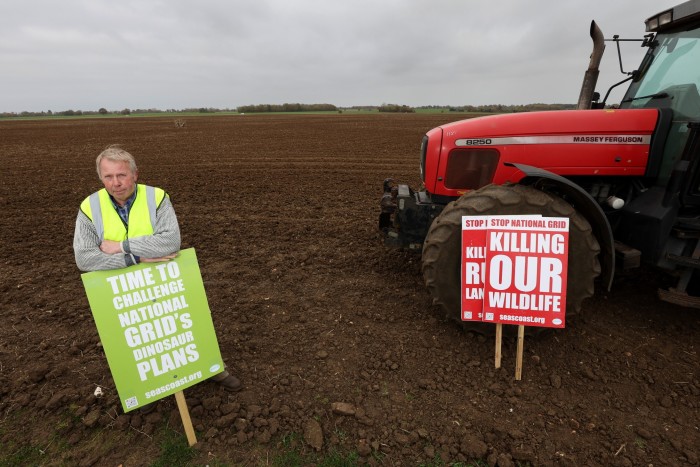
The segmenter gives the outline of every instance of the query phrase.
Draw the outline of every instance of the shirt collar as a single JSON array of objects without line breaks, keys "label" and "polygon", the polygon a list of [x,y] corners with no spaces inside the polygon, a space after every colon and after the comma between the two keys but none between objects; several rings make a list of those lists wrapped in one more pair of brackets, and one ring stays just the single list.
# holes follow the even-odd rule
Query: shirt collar
[{"label": "shirt collar", "polygon": [[124,206],[120,206],[117,202],[112,196],[113,195],[109,195],[111,201],[116,210],[125,210],[128,212],[135,199],[137,191],[136,187],[133,192],[132,195],[125,201]]}]

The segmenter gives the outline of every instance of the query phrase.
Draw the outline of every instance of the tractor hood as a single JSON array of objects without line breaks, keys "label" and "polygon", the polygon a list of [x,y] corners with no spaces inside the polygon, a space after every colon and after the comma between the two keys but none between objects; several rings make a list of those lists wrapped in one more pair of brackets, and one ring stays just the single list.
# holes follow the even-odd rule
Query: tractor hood
[{"label": "tractor hood", "polygon": [[426,189],[435,195],[457,196],[490,183],[518,182],[525,174],[505,163],[519,163],[547,170],[563,176],[583,175],[634,176],[644,175],[648,161],[650,144],[659,116],[658,109],[602,109],[536,112],[497,115],[463,120],[438,127],[427,133],[421,161]]}]

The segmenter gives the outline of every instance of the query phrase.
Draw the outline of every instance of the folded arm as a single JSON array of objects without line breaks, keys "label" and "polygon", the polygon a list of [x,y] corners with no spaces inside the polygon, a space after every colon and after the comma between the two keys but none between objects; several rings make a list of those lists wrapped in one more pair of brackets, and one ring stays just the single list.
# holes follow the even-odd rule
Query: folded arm
[{"label": "folded arm", "polygon": [[174,258],[180,247],[180,232],[176,216],[170,200],[166,196],[158,209],[156,215],[156,223],[153,235],[132,238],[121,242],[105,240],[101,244],[93,223],[84,213],[79,212],[77,217],[73,243],[76,263],[80,270],[87,271],[118,269],[142,262],[164,261]]},{"label": "folded arm", "polygon": [[144,260],[148,258],[160,258],[172,255],[176,253],[180,250],[181,239],[179,226],[175,212],[169,197],[166,196],[163,200],[156,213],[156,224],[152,235],[130,238],[120,243],[124,253],[138,256]]}]

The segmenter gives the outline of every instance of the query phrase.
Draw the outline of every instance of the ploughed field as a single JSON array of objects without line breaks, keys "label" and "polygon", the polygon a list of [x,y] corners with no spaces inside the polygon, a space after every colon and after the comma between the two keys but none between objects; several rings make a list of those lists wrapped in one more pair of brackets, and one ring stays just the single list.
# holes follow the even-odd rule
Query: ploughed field
[{"label": "ploughed field", "polygon": [[[374,465],[444,465],[481,459],[481,465],[697,465],[700,461],[700,313],[657,301],[656,287],[667,279],[649,270],[618,276],[611,292],[602,291],[584,303],[583,315],[567,320],[567,328],[526,338],[522,381],[514,380],[516,343],[513,332],[504,339],[502,368],[495,370],[493,339],[463,331],[434,308],[422,281],[419,255],[384,248],[376,228],[382,180],[388,176],[417,187],[419,140],[428,129],[464,116],[446,113],[429,115],[308,115],[188,117],[180,128],[171,117],[0,122],[0,240],[2,325],[0,335],[0,465],[18,459],[41,465],[148,465],[160,456],[174,430],[179,443],[185,440],[174,397],[162,400],[151,415],[122,411],[73,257],[71,238],[79,201],[100,187],[93,160],[106,145],[118,142],[138,158],[141,181],[168,190],[180,221],[184,248],[196,248],[221,351],[230,369],[246,387],[236,395],[209,381],[184,391],[198,438],[195,465],[269,465],[294,451],[308,461],[338,453]],[[105,391],[101,399],[92,395],[98,385]]]}]

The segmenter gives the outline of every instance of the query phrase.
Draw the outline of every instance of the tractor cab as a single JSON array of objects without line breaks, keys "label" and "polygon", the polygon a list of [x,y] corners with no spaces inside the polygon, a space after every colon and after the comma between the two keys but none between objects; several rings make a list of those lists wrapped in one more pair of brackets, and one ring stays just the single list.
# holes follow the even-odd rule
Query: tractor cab
[{"label": "tractor cab", "polygon": [[[647,31],[657,35],[647,36],[646,43],[649,49],[638,70],[632,73],[631,84],[619,107],[625,109],[656,108],[672,113],[667,117],[670,121],[663,154],[651,154],[652,158],[658,157],[659,164],[650,164],[650,176],[658,176],[657,184],[666,185],[688,139],[689,130],[688,123],[700,121],[700,67],[700,2],[692,1],[661,13],[647,20]],[[665,136],[657,133],[657,138]]]},{"label": "tractor cab", "polygon": [[630,78],[631,83],[619,106],[622,109],[659,109],[659,120],[650,149],[645,178],[639,182],[644,188],[622,209],[620,222],[615,231],[616,239],[641,250],[647,261],[666,269],[679,270],[681,277],[678,286],[668,291],[661,291],[661,298],[684,305],[700,306],[696,296],[691,304],[686,292],[691,277],[700,265],[700,251],[697,240],[700,236],[700,92],[700,1],[693,0],[655,15],[646,21],[647,36],[644,43],[650,48],[638,68]]}]

